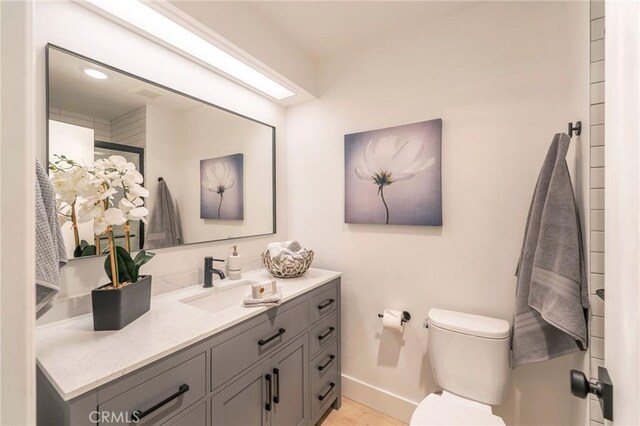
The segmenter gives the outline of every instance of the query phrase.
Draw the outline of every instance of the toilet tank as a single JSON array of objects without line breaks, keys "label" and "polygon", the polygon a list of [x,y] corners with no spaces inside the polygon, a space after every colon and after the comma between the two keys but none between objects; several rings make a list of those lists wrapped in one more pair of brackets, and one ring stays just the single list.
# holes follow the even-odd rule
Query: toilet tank
[{"label": "toilet tank", "polygon": [[429,336],[428,351],[435,381],[443,389],[469,399],[491,405],[498,405],[502,401],[510,373],[510,326],[508,321],[488,317],[440,309],[430,309],[428,316]]}]

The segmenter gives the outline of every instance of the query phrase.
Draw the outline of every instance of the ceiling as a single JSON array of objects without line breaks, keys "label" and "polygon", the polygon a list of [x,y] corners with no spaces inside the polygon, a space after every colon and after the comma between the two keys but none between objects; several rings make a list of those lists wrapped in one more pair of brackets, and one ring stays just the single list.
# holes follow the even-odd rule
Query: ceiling
[{"label": "ceiling", "polygon": [[[48,94],[49,106],[76,113],[102,118],[110,121],[144,105],[152,105],[176,112],[186,111],[202,104],[198,102],[116,71],[54,49],[50,49],[48,67]],[[86,76],[82,71],[86,68],[91,68],[99,70],[107,74],[109,78],[105,80],[97,80]]]},{"label": "ceiling", "polygon": [[343,53],[365,49],[381,40],[405,33],[415,28],[456,13],[474,5],[472,1],[290,1],[253,1],[248,3],[260,14],[309,54],[317,60],[323,60],[338,52]]}]

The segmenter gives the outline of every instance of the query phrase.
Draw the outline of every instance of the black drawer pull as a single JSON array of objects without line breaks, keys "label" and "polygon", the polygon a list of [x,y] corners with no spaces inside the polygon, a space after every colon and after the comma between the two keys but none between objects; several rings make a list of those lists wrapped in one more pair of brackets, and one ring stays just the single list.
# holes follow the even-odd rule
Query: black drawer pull
[{"label": "black drawer pull", "polygon": [[265,378],[265,379],[267,383],[268,396],[267,401],[265,405],[265,410],[267,411],[271,411],[271,405],[270,403],[272,399],[272,382],[271,375],[266,373]]},{"label": "black drawer pull", "polygon": [[327,332],[324,333],[324,334],[317,336],[318,340],[322,341],[323,340],[327,337],[332,333],[336,330],[335,329],[334,327],[330,327]]},{"label": "black drawer pull", "polygon": [[322,371],[330,365],[335,358],[335,355],[329,355],[329,360],[327,361],[322,365],[318,366],[318,370],[321,371]]},{"label": "black drawer pull", "polygon": [[329,299],[329,300],[317,306],[318,310],[322,310],[329,306],[335,302],[335,299]]},{"label": "black drawer pull", "polygon": [[160,408],[165,405],[189,391],[189,386],[186,384],[182,384],[179,388],[177,392],[156,404],[150,408],[144,411],[140,410],[136,410],[132,413],[131,418],[133,422],[137,422]]},{"label": "black drawer pull", "polygon": [[274,368],[273,370],[275,385],[276,393],[273,398],[273,402],[277,405],[280,401],[279,397],[280,393],[280,378],[279,374],[280,372],[278,368]]},{"label": "black drawer pull", "polygon": [[331,393],[335,386],[335,383],[332,382],[329,384],[330,388],[323,394],[318,396],[318,398],[321,402],[322,401]]},{"label": "black drawer pull", "polygon": [[258,345],[261,346],[262,346],[268,343],[285,333],[286,330],[284,328],[280,328],[278,332],[272,336],[264,340],[262,339],[258,341]]}]

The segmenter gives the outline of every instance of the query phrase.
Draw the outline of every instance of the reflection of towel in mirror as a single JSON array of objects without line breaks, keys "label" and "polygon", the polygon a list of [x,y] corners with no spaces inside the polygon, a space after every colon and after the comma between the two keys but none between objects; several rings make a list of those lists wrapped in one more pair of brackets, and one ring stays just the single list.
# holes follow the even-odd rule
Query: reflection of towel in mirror
[{"label": "reflection of towel in mirror", "polygon": [[35,193],[36,201],[36,284],[36,312],[38,317],[47,310],[42,310],[55,296],[59,290],[59,269],[67,263],[66,251],[59,223],[54,189],[43,166],[36,159],[36,189]]},{"label": "reflection of towel in mirror", "polygon": [[570,175],[565,159],[570,141],[567,134],[556,134],[550,147],[538,178],[528,218],[517,274],[516,306],[512,345],[513,366],[546,360],[587,348],[587,329],[585,312],[589,305],[582,239],[579,216],[574,197]]},{"label": "reflection of towel in mirror", "polygon": [[158,186],[156,200],[148,220],[148,228],[144,245],[144,249],[150,249],[177,246],[183,243],[179,226],[171,194],[165,181],[160,179]]},{"label": "reflection of towel in mirror", "polygon": [[289,257],[295,259],[302,259],[304,254],[306,254],[306,250],[300,245],[298,241],[294,240],[289,240],[291,241],[269,243],[267,246],[267,250],[271,258],[284,257]]}]

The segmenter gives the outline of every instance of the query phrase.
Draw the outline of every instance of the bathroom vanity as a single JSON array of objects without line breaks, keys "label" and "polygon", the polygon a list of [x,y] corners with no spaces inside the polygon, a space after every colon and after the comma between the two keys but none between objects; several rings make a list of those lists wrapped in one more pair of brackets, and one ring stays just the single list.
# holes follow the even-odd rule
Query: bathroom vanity
[{"label": "bathroom vanity", "polygon": [[311,268],[305,275],[299,278],[277,281],[283,295],[283,303],[277,307],[243,308],[241,304],[249,280],[259,281],[269,277],[265,270],[246,273],[241,281],[216,281],[214,290],[195,286],[152,298],[152,310],[122,330],[114,332],[96,332],[92,330],[91,314],[39,327],[36,334],[38,367],[38,424],[65,425],[106,424],[126,424],[134,422],[147,425],[314,425],[329,408],[339,408],[341,400],[340,323],[340,273]]}]

